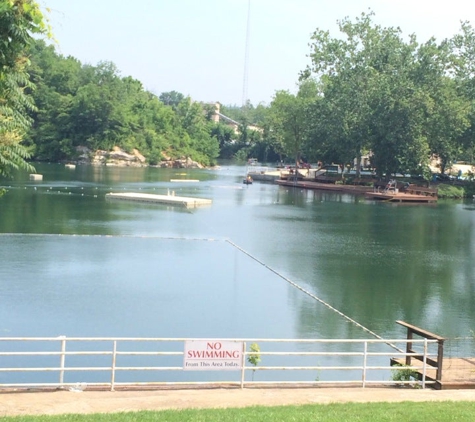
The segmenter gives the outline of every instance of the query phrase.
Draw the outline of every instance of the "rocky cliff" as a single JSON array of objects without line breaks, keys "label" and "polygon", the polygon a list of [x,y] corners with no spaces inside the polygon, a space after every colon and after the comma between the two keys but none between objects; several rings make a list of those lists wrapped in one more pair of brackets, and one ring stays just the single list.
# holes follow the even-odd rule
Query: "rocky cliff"
[{"label": "rocky cliff", "polygon": [[[138,150],[134,149],[132,153],[128,153],[118,147],[114,147],[111,151],[99,150],[93,151],[85,147],[77,147],[78,157],[77,164],[84,164],[114,166],[145,167],[149,165],[146,160],[146,159]],[[204,168],[201,164],[194,161],[187,157],[185,157],[178,159],[172,159],[167,157],[167,158],[156,165],[156,167],[171,168]]]}]

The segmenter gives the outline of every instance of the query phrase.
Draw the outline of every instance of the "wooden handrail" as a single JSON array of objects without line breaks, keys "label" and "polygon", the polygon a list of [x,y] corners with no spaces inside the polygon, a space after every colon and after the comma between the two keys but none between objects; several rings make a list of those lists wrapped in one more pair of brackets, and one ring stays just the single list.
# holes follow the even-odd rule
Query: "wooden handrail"
[{"label": "wooden handrail", "polygon": [[[435,362],[431,359],[425,361],[430,365],[436,367],[436,380],[441,382],[442,376],[443,354],[443,349],[445,338],[442,337],[428,331],[407,323],[403,321],[398,320],[395,322],[407,328],[407,339],[409,340],[413,339],[413,333],[427,339],[436,340],[438,344],[437,359]],[[410,353],[413,352],[411,342],[407,342],[406,347],[406,353]],[[411,365],[411,356],[407,355],[406,358],[406,365]]]},{"label": "wooden handrail", "polygon": [[430,339],[442,341],[445,341],[445,338],[442,337],[428,331],[407,323],[403,321],[397,319],[396,323],[405,327],[412,331],[413,333],[425,338]]}]

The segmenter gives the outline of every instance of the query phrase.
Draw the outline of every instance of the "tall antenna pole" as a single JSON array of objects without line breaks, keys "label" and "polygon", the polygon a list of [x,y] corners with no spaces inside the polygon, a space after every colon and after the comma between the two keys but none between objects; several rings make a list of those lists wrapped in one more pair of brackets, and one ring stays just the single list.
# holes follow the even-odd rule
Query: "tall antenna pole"
[{"label": "tall antenna pole", "polygon": [[244,107],[246,107],[248,98],[248,73],[249,51],[250,27],[250,14],[251,0],[248,0],[247,28],[246,33],[245,55],[244,64],[243,86],[242,105]]}]

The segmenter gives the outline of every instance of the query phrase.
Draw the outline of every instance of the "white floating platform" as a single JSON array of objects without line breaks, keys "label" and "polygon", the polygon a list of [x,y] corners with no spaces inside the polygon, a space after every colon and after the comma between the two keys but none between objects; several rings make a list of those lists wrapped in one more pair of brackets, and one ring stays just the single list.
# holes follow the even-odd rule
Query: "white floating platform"
[{"label": "white floating platform", "polygon": [[74,164],[65,164],[65,168],[74,169],[76,168],[76,165]]},{"label": "white floating platform", "polygon": [[170,179],[170,182],[199,182],[199,180],[197,179]]},{"label": "white floating platform", "polygon": [[211,199],[184,197],[169,195],[148,194],[142,193],[106,193],[106,199],[113,199],[133,201],[152,203],[157,203],[169,205],[183,206],[189,208],[202,206],[211,205],[212,201]]},{"label": "white floating platform", "polygon": [[29,180],[35,181],[39,181],[43,180],[43,175],[41,174],[30,174],[29,176]]}]

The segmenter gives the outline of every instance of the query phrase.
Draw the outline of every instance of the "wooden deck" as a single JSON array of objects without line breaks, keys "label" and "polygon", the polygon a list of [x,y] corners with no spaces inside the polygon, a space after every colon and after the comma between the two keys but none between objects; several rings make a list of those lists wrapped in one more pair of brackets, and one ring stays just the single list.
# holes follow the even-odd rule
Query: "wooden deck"
[{"label": "wooden deck", "polygon": [[438,190],[433,188],[418,186],[413,184],[407,185],[400,182],[392,182],[395,183],[388,188],[389,184],[385,185],[381,182],[375,182],[373,191],[367,192],[365,195],[366,199],[383,200],[381,201],[395,202],[432,203],[437,202],[438,196]]},{"label": "wooden deck", "polygon": [[[437,355],[436,359],[426,358],[426,380],[435,381],[434,388],[439,390],[446,389],[475,389],[475,358],[469,357],[444,357],[444,343],[446,339],[428,331],[399,320],[395,322],[407,329],[407,339],[412,340],[414,335],[424,338],[437,341]],[[398,365],[406,365],[420,367],[422,366],[422,355],[419,355],[412,347],[412,342],[408,341],[406,348],[406,352],[411,354],[404,359],[392,358],[390,361],[391,366]],[[422,380],[422,370],[417,370],[418,376]]]},{"label": "wooden deck", "polygon": [[[436,380],[436,369],[427,365],[426,376],[426,380],[431,381],[436,381],[434,388],[439,390],[456,389],[475,389],[475,358],[444,358],[442,364],[442,373],[441,380]],[[405,365],[405,359],[393,359],[391,361],[391,365]],[[422,371],[418,371],[419,379],[422,379]],[[414,362],[414,365],[421,366],[421,362]]]},{"label": "wooden deck", "polygon": [[323,190],[337,192],[349,193],[358,194],[364,194],[370,190],[372,190],[372,187],[363,186],[355,185],[342,185],[323,183],[316,182],[312,181],[276,180],[275,183],[282,186],[286,186],[299,188],[319,190]]}]

